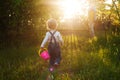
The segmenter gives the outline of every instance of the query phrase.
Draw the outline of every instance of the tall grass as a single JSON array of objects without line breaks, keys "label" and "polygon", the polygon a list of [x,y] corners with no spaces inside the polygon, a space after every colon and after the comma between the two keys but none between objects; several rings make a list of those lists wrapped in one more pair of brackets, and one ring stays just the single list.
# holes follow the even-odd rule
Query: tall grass
[{"label": "tall grass", "polygon": [[[119,77],[120,71],[120,47],[119,43],[120,41],[120,37],[115,35],[110,35],[98,37],[91,39],[90,39],[87,37],[77,35],[71,34],[73,35],[67,35],[63,36],[64,42],[64,46],[62,46],[62,59],[61,64],[53,73],[55,80],[119,80],[120,76]],[[0,80],[46,80],[46,77],[50,74],[48,70],[48,61],[45,61],[40,58],[37,53],[37,52],[39,48],[39,44],[38,46],[34,46],[24,47],[23,46],[18,48],[14,47],[3,49],[0,50]]]}]

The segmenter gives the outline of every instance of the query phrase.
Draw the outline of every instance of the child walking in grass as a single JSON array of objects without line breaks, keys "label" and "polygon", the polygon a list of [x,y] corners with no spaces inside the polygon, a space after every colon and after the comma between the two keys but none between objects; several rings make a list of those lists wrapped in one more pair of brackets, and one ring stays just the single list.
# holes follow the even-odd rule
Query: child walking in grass
[{"label": "child walking in grass", "polygon": [[44,49],[45,44],[48,42],[49,43],[48,47],[48,51],[50,56],[49,64],[50,64],[49,70],[52,71],[54,70],[54,67],[59,65],[61,60],[61,50],[60,45],[64,44],[63,43],[63,40],[61,35],[59,31],[55,30],[57,29],[57,21],[55,19],[51,18],[52,19],[48,19],[47,24],[48,33],[47,31],[46,34],[46,35],[42,42],[41,47],[40,45],[40,49]]}]

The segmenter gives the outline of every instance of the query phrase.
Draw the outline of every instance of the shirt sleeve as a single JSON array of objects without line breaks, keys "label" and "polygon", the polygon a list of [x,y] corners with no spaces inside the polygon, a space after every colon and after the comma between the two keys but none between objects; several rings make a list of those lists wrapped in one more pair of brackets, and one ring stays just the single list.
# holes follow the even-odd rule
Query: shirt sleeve
[{"label": "shirt sleeve", "polygon": [[58,35],[60,43],[63,45],[63,40],[61,34],[59,33]]},{"label": "shirt sleeve", "polygon": [[47,31],[45,38],[44,38],[40,47],[44,47],[44,46],[48,40],[49,35]]}]

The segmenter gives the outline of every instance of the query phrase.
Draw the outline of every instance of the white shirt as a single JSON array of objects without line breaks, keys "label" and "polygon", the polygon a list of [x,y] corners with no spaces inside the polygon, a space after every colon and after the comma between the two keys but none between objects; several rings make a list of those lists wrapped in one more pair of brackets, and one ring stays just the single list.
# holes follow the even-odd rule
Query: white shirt
[{"label": "white shirt", "polygon": [[96,16],[96,7],[94,6],[90,6],[88,12],[88,16],[89,22],[91,22],[95,21],[97,17]]},{"label": "white shirt", "polygon": [[[52,33],[56,30],[50,30],[50,32],[48,32],[46,32],[46,35],[43,41],[42,42],[41,47],[45,47],[43,46],[47,43],[45,42],[50,42],[51,38],[51,34],[49,33],[52,32]],[[63,40],[61,35],[59,31],[56,31],[54,35],[54,36],[56,40],[56,42],[61,43],[63,43]],[[52,39],[53,44],[54,43],[54,39]]]}]

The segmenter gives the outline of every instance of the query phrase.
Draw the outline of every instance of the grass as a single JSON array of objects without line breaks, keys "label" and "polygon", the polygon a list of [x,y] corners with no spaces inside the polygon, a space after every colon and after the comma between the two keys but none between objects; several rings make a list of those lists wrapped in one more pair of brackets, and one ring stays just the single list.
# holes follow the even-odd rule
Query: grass
[{"label": "grass", "polygon": [[[65,44],[62,48],[62,58],[61,65],[53,73],[55,80],[119,80],[120,76],[119,77],[120,71],[120,65],[119,60],[120,62],[119,55],[120,49],[118,43],[119,38],[117,35],[116,37],[114,36],[107,38],[102,37],[93,39],[89,39],[82,37],[78,37],[74,35],[70,35],[72,36],[64,36]],[[0,50],[0,80],[46,80],[46,77],[50,74],[48,70],[48,62],[43,60],[38,56],[37,52],[39,47],[37,46],[30,46],[28,47],[21,47],[17,48],[13,47],[5,49]],[[115,43],[114,44],[114,45],[111,44]]]}]

